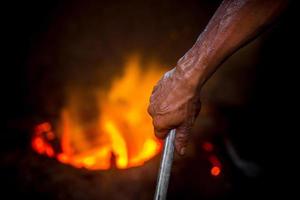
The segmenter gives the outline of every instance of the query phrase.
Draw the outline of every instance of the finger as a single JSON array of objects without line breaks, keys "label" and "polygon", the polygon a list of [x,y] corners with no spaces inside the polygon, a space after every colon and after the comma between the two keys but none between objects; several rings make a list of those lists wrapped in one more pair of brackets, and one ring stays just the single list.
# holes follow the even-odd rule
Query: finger
[{"label": "finger", "polygon": [[155,136],[160,139],[165,139],[167,136],[170,130],[168,129],[154,129]]},{"label": "finger", "polygon": [[175,144],[175,148],[178,154],[183,155],[185,154],[187,145],[190,137],[191,131],[191,129],[193,125],[195,120],[199,113],[201,108],[201,104],[199,100],[197,101],[195,101],[189,109],[191,114],[191,116],[186,119],[186,121],[178,127],[176,129]]},{"label": "finger", "polygon": [[154,130],[156,137],[161,138],[159,139],[164,139],[167,135],[169,131],[170,131],[172,127],[169,126],[169,122],[170,120],[167,116],[155,115],[155,112],[153,117],[152,115],[153,121],[152,121],[154,129]]},{"label": "finger", "polygon": [[161,81],[162,80],[158,81],[158,83],[154,86],[151,94],[153,94],[161,88],[161,83],[160,85]]},{"label": "finger", "polygon": [[188,142],[190,136],[191,128],[189,123],[183,123],[183,124],[176,128],[175,144],[175,148],[178,154],[183,155],[185,154],[186,150],[186,149]]},{"label": "finger", "polygon": [[164,126],[163,126],[162,122],[161,118],[162,119],[161,117],[157,116],[153,119],[153,123],[152,121],[153,124],[155,136],[161,139],[164,139],[167,135],[169,131],[169,128]]},{"label": "finger", "polygon": [[154,117],[155,110],[154,109],[154,105],[150,103],[147,109],[148,114],[152,117],[153,115]]}]

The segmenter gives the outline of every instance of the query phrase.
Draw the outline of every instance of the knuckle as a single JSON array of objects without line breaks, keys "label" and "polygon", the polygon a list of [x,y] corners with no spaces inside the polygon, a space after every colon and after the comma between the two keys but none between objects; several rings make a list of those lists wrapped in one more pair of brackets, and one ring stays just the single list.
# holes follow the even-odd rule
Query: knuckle
[{"label": "knuckle", "polygon": [[150,104],[147,109],[148,114],[151,116],[155,115],[154,114],[153,105]]},{"label": "knuckle", "polygon": [[156,137],[159,138],[164,138],[166,134],[163,132],[155,130],[154,132]]},{"label": "knuckle", "polygon": [[158,118],[159,117],[154,117],[153,120],[153,125],[156,130],[160,130],[164,128],[163,127],[162,124]]},{"label": "knuckle", "polygon": [[177,134],[176,140],[178,141],[176,142],[182,143],[186,143],[188,139],[188,135],[186,134]]}]

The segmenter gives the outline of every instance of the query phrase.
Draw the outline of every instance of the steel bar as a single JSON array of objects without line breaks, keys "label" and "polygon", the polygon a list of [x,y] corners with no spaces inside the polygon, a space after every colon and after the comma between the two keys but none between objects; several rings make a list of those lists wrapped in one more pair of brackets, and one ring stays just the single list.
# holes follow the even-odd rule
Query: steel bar
[{"label": "steel bar", "polygon": [[172,165],[174,153],[174,143],[176,131],[175,129],[172,129],[168,135],[165,141],[164,147],[161,160],[159,172],[157,181],[156,190],[154,198],[154,200],[164,200],[166,199],[169,181]]}]

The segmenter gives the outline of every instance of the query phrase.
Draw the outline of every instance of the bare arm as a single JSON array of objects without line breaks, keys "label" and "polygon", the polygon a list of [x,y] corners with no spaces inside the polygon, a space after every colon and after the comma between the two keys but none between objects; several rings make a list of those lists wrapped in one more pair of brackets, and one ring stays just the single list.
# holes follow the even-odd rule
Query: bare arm
[{"label": "bare arm", "polygon": [[203,84],[220,65],[222,62],[249,41],[255,37],[276,19],[277,17],[287,5],[287,1],[279,0],[224,0],[215,13],[211,20],[194,45],[178,62],[178,66],[184,70],[189,79],[192,78],[195,85],[202,86]]},{"label": "bare arm", "polygon": [[175,144],[177,150],[180,154],[184,154],[185,149],[190,131],[196,117],[200,110],[200,103],[199,94],[203,85],[224,61],[236,51],[254,38],[278,17],[287,5],[287,1],[283,0],[224,0],[219,7],[205,29],[201,34],[194,45],[178,62],[176,67],[172,70],[166,73],[153,90],[150,100],[150,104],[148,110],[153,119],[153,123],[156,135],[161,138],[164,138],[170,129],[175,128],[177,129]]}]

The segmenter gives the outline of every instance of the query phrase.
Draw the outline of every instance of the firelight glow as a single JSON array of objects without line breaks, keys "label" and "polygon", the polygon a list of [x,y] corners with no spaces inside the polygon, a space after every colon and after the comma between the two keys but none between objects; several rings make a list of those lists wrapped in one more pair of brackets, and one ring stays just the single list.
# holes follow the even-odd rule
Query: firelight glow
[{"label": "firelight glow", "polygon": [[[161,142],[154,137],[151,119],[147,113],[147,108],[152,88],[162,75],[163,71],[159,69],[157,63],[148,64],[147,70],[142,70],[140,60],[138,56],[131,56],[125,65],[125,69],[123,75],[115,79],[112,83],[108,91],[99,90],[96,96],[98,100],[98,113],[95,122],[90,122],[88,126],[81,123],[77,112],[79,105],[73,102],[64,107],[61,112],[60,119],[54,129],[49,122],[42,123],[36,126],[31,143],[32,147],[37,153],[56,158],[59,162],[73,166],[77,168],[84,168],[92,170],[108,169],[115,165],[118,169],[123,169],[131,167],[140,166],[157,154],[161,149]],[[55,140],[59,141],[60,149],[55,149],[53,144]]]}]

